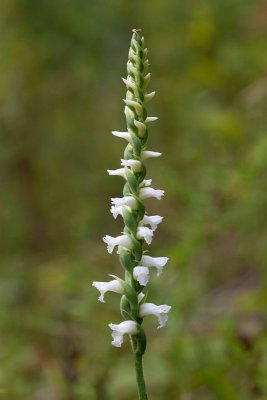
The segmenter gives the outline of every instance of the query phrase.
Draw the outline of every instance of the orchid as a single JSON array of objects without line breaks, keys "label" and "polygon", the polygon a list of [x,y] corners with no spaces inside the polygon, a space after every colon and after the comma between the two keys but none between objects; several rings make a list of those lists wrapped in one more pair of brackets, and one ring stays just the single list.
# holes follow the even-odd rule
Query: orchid
[{"label": "orchid", "polygon": [[104,296],[107,291],[109,291],[121,294],[123,293],[123,288],[119,281],[117,280],[112,280],[108,282],[98,282],[94,281],[92,284],[100,293],[100,297],[97,299],[100,301],[105,303]]},{"label": "orchid", "polygon": [[133,32],[127,65],[127,77],[122,79],[127,88],[126,96],[123,100],[127,126],[127,131],[111,131],[114,136],[126,140],[127,144],[123,156],[120,161],[120,168],[107,170],[109,175],[122,177],[125,181],[122,197],[111,198],[111,212],[115,220],[120,214],[124,223],[123,233],[116,237],[105,235],[103,239],[107,246],[108,253],[113,253],[115,246],[119,255],[120,263],[125,271],[125,277],[122,279],[112,275],[115,279],[108,282],[93,282],[93,286],[100,292],[99,301],[104,302],[104,294],[109,291],[121,294],[120,311],[124,321],[118,324],[109,323],[112,333],[112,346],[121,347],[125,334],[130,335],[131,343],[135,359],[135,363],[139,400],[147,400],[145,384],[143,373],[142,359],[146,348],[146,336],[142,326],[143,318],[149,315],[155,315],[159,322],[159,327],[163,327],[167,323],[168,313],[171,307],[167,305],[157,305],[145,302],[147,295],[150,277],[150,268],[156,268],[158,277],[168,261],[168,257],[152,257],[147,254],[146,246],[151,244],[155,231],[164,218],[158,215],[147,215],[145,205],[146,199],[154,198],[160,201],[164,195],[164,190],[151,188],[152,179],[146,178],[146,167],[144,163],[147,159],[160,157],[161,153],[147,149],[148,133],[148,124],[157,120],[157,117],[148,117],[145,105],[155,96],[154,91],[148,93],[146,89],[149,83],[151,75],[148,71],[149,64],[147,58],[147,50],[144,45],[144,39],[140,34],[140,30],[133,30]]},{"label": "orchid", "polygon": [[160,305],[158,306],[152,303],[142,303],[140,307],[139,315],[142,317],[150,315],[154,315],[158,318],[159,324],[158,328],[161,328],[166,325],[166,323],[168,319],[168,312],[170,311],[171,307],[172,306],[166,305]]},{"label": "orchid", "polygon": [[135,335],[138,333],[138,327],[136,322],[131,320],[127,320],[120,323],[121,324],[116,324],[110,323],[109,326],[112,330],[112,335],[113,339],[112,344],[116,347],[120,347],[123,342],[123,336],[124,334]]}]

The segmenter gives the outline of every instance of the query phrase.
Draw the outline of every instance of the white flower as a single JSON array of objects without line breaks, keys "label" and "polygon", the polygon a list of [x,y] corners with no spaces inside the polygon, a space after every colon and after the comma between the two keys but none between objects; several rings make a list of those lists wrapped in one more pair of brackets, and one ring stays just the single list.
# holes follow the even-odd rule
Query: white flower
[{"label": "white flower", "polygon": [[131,320],[127,320],[120,323],[121,324],[116,324],[110,323],[109,326],[112,330],[112,336],[113,338],[112,345],[116,347],[120,347],[123,342],[123,335],[125,334],[134,335],[138,333],[137,323],[136,322]]},{"label": "white flower", "polygon": [[132,63],[128,61],[127,64],[127,69],[128,73],[133,73],[131,74],[136,75],[138,73],[138,69],[135,67],[134,67]]},{"label": "white flower", "polygon": [[140,196],[142,199],[151,198],[151,197],[155,198],[159,200],[163,197],[164,193],[164,191],[162,190],[156,190],[150,187],[145,187],[140,189]]},{"label": "white flower", "polygon": [[127,79],[123,78],[122,79],[126,86],[132,88],[130,89],[136,90],[136,84],[134,80],[132,78],[128,77]]},{"label": "white flower", "polygon": [[136,199],[132,196],[125,196],[121,198],[111,198],[111,202],[115,207],[122,206],[128,206],[133,209],[134,208],[136,208],[137,202],[136,204]]},{"label": "white flower", "polygon": [[156,92],[154,91],[150,93],[149,93],[144,96],[144,99],[146,102],[151,100],[155,95]]},{"label": "white flower", "polygon": [[135,120],[134,121],[134,125],[138,128],[138,132],[140,136],[140,137],[144,137],[147,128],[145,124],[139,121]]},{"label": "white flower", "polygon": [[110,210],[113,215],[114,219],[116,219],[118,215],[124,216],[123,215],[123,210],[126,209],[130,212],[131,210],[132,209],[128,206],[111,206],[111,209]]},{"label": "white flower", "polygon": [[125,169],[123,168],[118,168],[120,169],[110,170],[108,169],[107,171],[109,175],[113,175],[122,176],[125,180],[126,178]]},{"label": "white flower", "polygon": [[[126,235],[124,234],[117,237],[113,237],[108,235],[106,235],[103,237],[103,241],[107,244],[107,249],[110,254],[113,252],[115,246],[121,246],[129,249],[130,248],[132,247],[132,243],[131,239]],[[120,250],[119,247],[117,252],[119,255],[120,251]]]},{"label": "white flower", "polygon": [[121,159],[121,165],[125,167],[130,167],[133,171],[137,172],[141,170],[140,169],[142,165],[142,163],[138,160],[131,159],[127,160]]},{"label": "white flower", "polygon": [[137,204],[135,198],[131,196],[125,196],[121,198],[111,198],[111,201],[112,205],[110,210],[113,215],[114,218],[116,219],[119,214],[122,215],[123,209],[123,207],[127,207],[130,209],[128,210],[135,209]]},{"label": "white flower", "polygon": [[146,123],[151,122],[158,120],[158,117],[147,117],[145,121]]},{"label": "white flower", "polygon": [[149,269],[148,267],[140,266],[135,266],[133,270],[133,275],[134,279],[138,281],[142,286],[146,286],[149,281]]},{"label": "white flower", "polygon": [[144,179],[140,184],[139,186],[142,187],[150,186],[152,182],[152,179]]},{"label": "white flower", "polygon": [[100,301],[105,303],[104,296],[107,291],[111,291],[113,292],[122,294],[123,293],[123,289],[119,281],[115,279],[108,282],[96,282],[95,280],[92,284],[100,293],[100,297],[97,299]]},{"label": "white flower", "polygon": [[131,140],[131,134],[128,132],[112,131],[112,134],[117,137],[122,138],[128,141],[129,143]]},{"label": "white flower", "polygon": [[152,230],[155,231],[157,229],[157,225],[161,223],[163,219],[163,217],[157,215],[151,216],[145,215],[141,221],[140,220],[140,225],[150,225]]},{"label": "white flower", "polygon": [[141,157],[143,160],[149,158],[158,157],[162,155],[162,153],[153,151],[144,150],[141,155]]},{"label": "white flower", "polygon": [[133,107],[136,111],[137,113],[141,114],[143,109],[142,110],[142,105],[136,101],[128,99],[123,99],[123,100],[127,107]]},{"label": "white flower", "polygon": [[141,265],[149,267],[156,267],[157,269],[157,275],[159,276],[162,272],[163,268],[166,264],[168,260],[168,257],[153,257],[145,255],[143,255],[141,260],[140,263]]},{"label": "white flower", "polygon": [[147,244],[151,244],[153,236],[153,230],[143,226],[139,226],[137,229],[137,238],[139,239],[143,239],[145,240]]},{"label": "white flower", "polygon": [[171,306],[167,305],[160,305],[158,306],[152,303],[143,303],[145,304],[141,304],[139,314],[142,317],[149,315],[154,315],[158,318],[159,324],[158,328],[161,328],[166,325],[166,323],[168,319],[168,315],[167,315],[171,308]]}]

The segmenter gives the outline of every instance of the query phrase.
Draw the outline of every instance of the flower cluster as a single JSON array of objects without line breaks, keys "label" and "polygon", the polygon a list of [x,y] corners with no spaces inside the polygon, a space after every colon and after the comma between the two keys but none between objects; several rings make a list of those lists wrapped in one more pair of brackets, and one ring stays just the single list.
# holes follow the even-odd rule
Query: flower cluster
[{"label": "flower cluster", "polygon": [[164,191],[151,187],[152,179],[145,179],[146,169],[144,162],[147,158],[159,157],[161,153],[147,150],[148,124],[158,118],[148,117],[145,105],[155,94],[155,92],[147,93],[146,88],[150,80],[150,74],[148,70],[147,50],[144,45],[144,39],[137,30],[133,32],[127,65],[128,77],[123,80],[127,88],[126,99],[124,99],[127,128],[126,132],[112,131],[113,136],[125,139],[127,143],[119,168],[112,170],[108,170],[108,174],[122,177],[125,181],[122,197],[111,199],[111,212],[114,218],[121,216],[124,222],[124,229],[120,236],[114,237],[106,235],[103,239],[107,246],[107,250],[111,254],[116,247],[122,265],[125,270],[125,280],[113,276],[112,280],[108,282],[93,282],[93,286],[100,292],[99,300],[103,302],[105,293],[109,291],[121,294],[121,313],[125,320],[119,324],[108,324],[112,331],[113,345],[117,347],[121,346],[124,334],[128,334],[133,338],[132,342],[134,351],[143,354],[145,350],[145,335],[141,325],[144,317],[148,315],[154,315],[158,318],[159,328],[164,326],[168,318],[168,313],[171,307],[167,305],[157,305],[145,302],[146,297],[144,292],[149,280],[151,268],[155,267],[158,277],[169,259],[166,257],[150,257],[144,247],[151,244],[155,230],[164,218],[158,215],[147,215],[144,204],[144,200],[149,198],[162,199]]}]

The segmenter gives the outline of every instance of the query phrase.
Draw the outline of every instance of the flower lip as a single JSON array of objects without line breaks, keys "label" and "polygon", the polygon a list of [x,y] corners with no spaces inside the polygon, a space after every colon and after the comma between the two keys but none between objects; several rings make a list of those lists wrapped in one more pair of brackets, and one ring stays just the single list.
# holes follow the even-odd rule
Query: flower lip
[{"label": "flower lip", "polygon": [[112,134],[117,137],[122,138],[128,141],[129,143],[131,140],[131,134],[129,132],[113,131],[112,130]]},{"label": "flower lip", "polygon": [[143,219],[140,221],[140,225],[146,225],[146,224],[150,225],[152,230],[155,231],[157,228],[158,224],[162,223],[163,217],[157,215],[153,216],[144,215]]},{"label": "flower lip", "polygon": [[125,180],[126,178],[125,170],[124,168],[120,168],[118,169],[112,170],[108,169],[107,171],[109,175],[113,175],[122,176]]},{"label": "flower lip", "polygon": [[112,205],[116,206],[121,206],[125,205],[130,207],[131,208],[135,208],[137,204],[136,199],[132,196],[125,196],[121,198],[111,198],[111,201]]},{"label": "flower lip", "polygon": [[117,280],[111,280],[113,281],[105,282],[100,282],[94,281],[92,284],[100,293],[98,300],[105,303],[104,296],[107,291],[110,291],[121,294],[123,293],[123,289],[119,281]]},{"label": "flower lip", "polygon": [[167,264],[168,260],[168,257],[153,257],[145,255],[143,255],[141,260],[140,263],[141,265],[149,267],[156,267],[157,269],[157,274],[158,276],[162,273],[163,269],[163,267]]},{"label": "flower lip", "polygon": [[121,346],[123,342],[123,335],[125,334],[136,335],[138,332],[138,326],[136,322],[131,320],[127,320],[120,323],[121,324],[116,324],[110,323],[109,326],[112,330],[112,335],[113,339],[112,344],[116,347],[121,347]]},{"label": "flower lip", "polygon": [[145,286],[146,286],[149,281],[149,269],[148,267],[140,266],[135,266],[133,270],[133,275],[134,279],[138,281],[140,285]]},{"label": "flower lip", "polygon": [[148,228],[148,227],[143,226],[139,226],[137,229],[137,238],[140,239],[144,239],[147,244],[151,244],[153,236],[153,230]]},{"label": "flower lip", "polygon": [[139,314],[142,317],[149,315],[155,315],[158,319],[159,324],[158,328],[161,328],[165,326],[168,319],[168,315],[167,315],[171,308],[171,306],[167,305],[160,305],[158,306],[152,303],[144,303],[140,305],[140,309]]},{"label": "flower lip", "polygon": [[142,187],[144,188],[140,188],[140,197],[143,199],[151,198],[155,198],[159,200],[164,196],[164,190],[157,190],[150,187]]},{"label": "flower lip", "polygon": [[142,156],[142,159],[152,158],[161,156],[162,154],[163,153],[153,151],[145,150],[142,153],[141,158]]},{"label": "flower lip", "polygon": [[128,235],[124,234],[117,237],[113,237],[108,235],[106,235],[103,237],[103,241],[107,244],[107,249],[110,254],[113,252],[115,246],[118,246],[118,250],[117,252],[119,255],[120,251],[120,246],[124,247],[129,249],[132,248],[132,241]]},{"label": "flower lip", "polygon": [[132,159],[124,160],[126,159],[121,159],[121,165],[125,167],[128,167],[132,168],[133,171],[138,172],[140,171],[142,164],[139,160]]},{"label": "flower lip", "polygon": [[123,216],[123,210],[128,210],[126,211],[131,212],[131,208],[128,206],[116,206],[112,205],[110,210],[113,215],[113,216],[115,220],[118,216],[119,215]]}]

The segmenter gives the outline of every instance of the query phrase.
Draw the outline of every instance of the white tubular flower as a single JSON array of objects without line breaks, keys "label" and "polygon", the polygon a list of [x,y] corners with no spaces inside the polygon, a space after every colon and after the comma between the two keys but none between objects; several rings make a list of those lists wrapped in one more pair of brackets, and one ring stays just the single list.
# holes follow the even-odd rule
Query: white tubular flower
[{"label": "white tubular flower", "polygon": [[142,187],[150,186],[152,182],[152,179],[144,179],[140,184],[139,186]]},{"label": "white tubular flower", "polygon": [[138,132],[140,136],[140,137],[144,137],[147,127],[146,126],[144,123],[136,120],[134,120],[134,125],[138,128]]},{"label": "white tubular flower", "polygon": [[164,190],[157,190],[150,187],[145,187],[140,189],[140,197],[143,199],[151,198],[155,198],[159,200],[164,196]]},{"label": "white tubular flower", "polygon": [[128,72],[132,73],[133,75],[137,75],[136,74],[138,71],[136,67],[130,62],[128,60],[127,64],[127,68]]},{"label": "white tubular flower", "polygon": [[116,219],[118,215],[123,215],[123,207],[127,207],[129,210],[129,211],[134,208],[136,208],[136,201],[133,197],[129,196],[126,196],[122,198],[115,198],[111,199],[112,203],[113,203],[110,210],[113,215],[114,219]]},{"label": "white tubular flower", "polygon": [[158,117],[147,117],[145,121],[145,123],[152,122],[158,120]]},{"label": "white tubular flower", "polygon": [[149,269],[148,267],[140,266],[135,266],[133,270],[133,275],[134,279],[138,281],[142,286],[146,286],[149,281]]},{"label": "white tubular flower", "polygon": [[116,324],[110,323],[109,326],[112,330],[112,336],[113,338],[112,345],[116,347],[121,347],[121,346],[123,342],[123,336],[124,334],[135,335],[138,333],[137,323],[131,320],[127,320],[120,323],[121,324]]},{"label": "white tubular flower", "polygon": [[143,303],[145,304],[141,304],[139,312],[140,317],[143,317],[149,315],[155,315],[158,319],[159,324],[158,328],[161,328],[165,326],[168,319],[168,315],[167,315],[171,308],[171,306],[167,305],[160,305],[158,306],[152,303]]},{"label": "white tubular flower", "polygon": [[146,102],[150,101],[155,95],[157,93],[154,91],[152,92],[145,95],[144,96],[145,103]]},{"label": "white tubular flower", "polygon": [[131,89],[135,91],[136,89],[136,83],[130,78],[124,79],[126,78],[122,78],[122,79],[126,86],[131,88]]},{"label": "white tubular flower", "polygon": [[135,172],[139,172],[142,165],[142,163],[138,160],[131,159],[127,160],[121,159],[121,165],[125,167],[129,167]]},{"label": "white tubular flower", "polygon": [[157,215],[151,216],[145,215],[142,220],[141,220],[139,224],[142,225],[150,225],[152,230],[154,231],[156,230],[158,225],[162,222],[163,218],[163,217]]},{"label": "white tubular flower", "polygon": [[148,73],[144,78],[144,86],[146,87],[148,84],[150,80],[151,74],[152,73]]},{"label": "white tubular flower", "polygon": [[168,260],[168,257],[153,257],[145,255],[143,255],[141,260],[140,263],[141,265],[149,267],[156,267],[157,269],[157,276],[158,276],[162,273],[163,269],[163,267],[167,264]]},{"label": "white tubular flower", "polygon": [[121,206],[128,206],[133,209],[136,208],[136,199],[132,196],[125,196],[121,198],[111,198],[111,201],[112,205],[116,207]]},{"label": "white tubular flower", "polygon": [[123,289],[121,285],[118,280],[112,280],[108,282],[98,282],[94,281],[92,284],[100,293],[100,297],[97,299],[100,301],[105,303],[104,296],[107,291],[110,291],[121,294],[123,293]]},{"label": "white tubular flower", "polygon": [[112,134],[117,137],[122,138],[128,141],[129,143],[131,140],[131,134],[128,132],[112,131]]},{"label": "white tubular flower", "polygon": [[153,230],[143,226],[139,226],[137,229],[137,238],[140,239],[144,239],[147,244],[151,244],[153,236]]},{"label": "white tubular flower", "polygon": [[141,104],[136,101],[127,99],[123,99],[123,100],[127,107],[133,107],[136,111],[136,112],[141,114],[142,112],[142,108]]},{"label": "white tubular flower", "polygon": [[148,158],[152,158],[161,156],[162,154],[163,153],[152,151],[145,150],[143,151],[141,156],[143,160]]},{"label": "white tubular flower", "polygon": [[112,205],[110,210],[113,215],[114,219],[116,219],[118,215],[124,216],[123,215],[123,210],[126,209],[130,212],[131,210],[131,208],[127,206],[116,206]]},{"label": "white tubular flower", "polygon": [[118,250],[117,252],[119,255],[120,251],[119,246],[121,246],[129,249],[132,247],[132,243],[131,239],[126,235],[124,234],[117,237],[113,237],[108,235],[106,235],[103,237],[103,241],[107,244],[107,249],[110,254],[113,252],[115,246],[118,246]]},{"label": "white tubular flower", "polygon": [[125,169],[123,168],[118,168],[120,169],[110,170],[108,169],[107,171],[109,175],[115,175],[123,177],[125,180],[126,178]]}]

